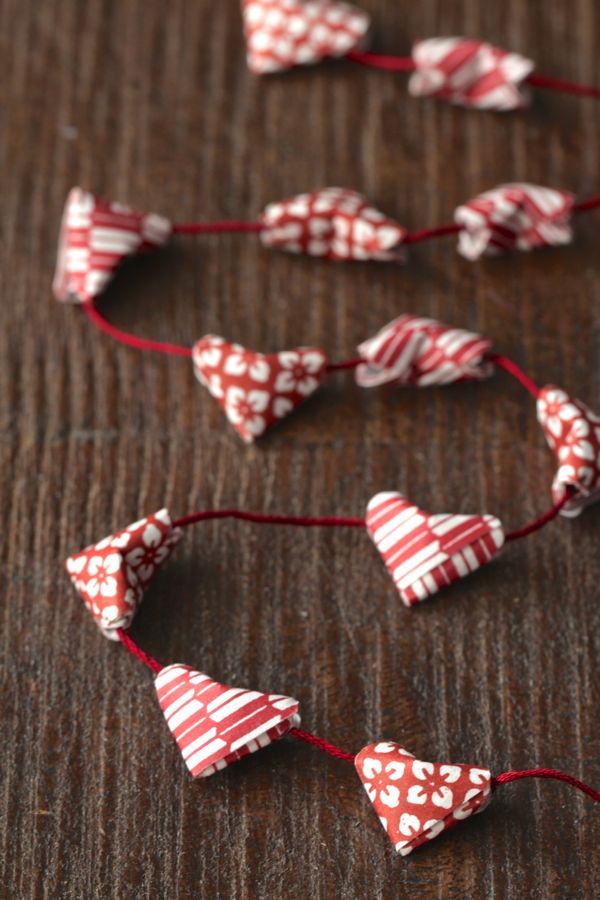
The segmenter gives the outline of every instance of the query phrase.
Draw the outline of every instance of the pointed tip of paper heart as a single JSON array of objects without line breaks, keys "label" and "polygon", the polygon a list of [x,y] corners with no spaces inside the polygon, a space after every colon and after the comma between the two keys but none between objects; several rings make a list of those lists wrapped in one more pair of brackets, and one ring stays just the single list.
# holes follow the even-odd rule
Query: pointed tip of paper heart
[{"label": "pointed tip of paper heart", "polygon": [[398,853],[405,856],[471,815],[482,811],[490,801],[492,778],[489,770],[470,765],[431,763],[417,759],[399,744],[389,741],[369,744],[356,755],[355,766],[367,794],[384,828]]},{"label": "pointed tip of paper heart", "polygon": [[250,444],[284,418],[316,391],[326,371],[327,359],[323,351],[314,347],[300,347],[276,353],[265,354],[250,350],[215,335],[206,335],[195,343],[192,357],[195,375],[201,383],[218,402],[230,423],[246,443]]},{"label": "pointed tip of paper heart", "polygon": [[71,556],[65,562],[65,568],[72,582],[103,634],[112,640],[118,640],[117,629],[128,629],[133,621],[146,590],[160,566],[166,561],[182,534],[181,529],[173,527],[171,517],[165,508],[156,513],[142,519]]},{"label": "pointed tip of paper heart", "polygon": [[368,532],[382,556],[404,604],[410,607],[432,596],[445,587],[469,574],[491,560],[505,544],[505,533],[500,519],[491,515],[430,514],[416,506],[404,496],[396,492],[381,492],[372,498],[367,507],[366,524]]},{"label": "pointed tip of paper heart", "polygon": [[193,777],[207,777],[283,737],[291,727],[299,725],[298,702],[292,698],[232,687],[218,682],[184,664],[174,664],[164,668],[158,673],[155,682],[159,703],[189,771]]}]

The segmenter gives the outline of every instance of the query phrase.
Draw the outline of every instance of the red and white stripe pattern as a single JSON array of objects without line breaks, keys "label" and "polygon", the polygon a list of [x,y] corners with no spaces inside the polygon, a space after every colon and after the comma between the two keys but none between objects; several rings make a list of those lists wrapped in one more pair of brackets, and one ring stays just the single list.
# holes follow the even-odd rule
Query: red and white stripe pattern
[{"label": "red and white stripe pattern", "polygon": [[261,240],[265,246],[336,260],[362,260],[399,261],[403,259],[402,243],[407,230],[372,207],[360,193],[346,188],[330,187],[269,204],[262,215]]},{"label": "red and white stripe pattern", "polygon": [[90,546],[66,560],[65,567],[73,583],[104,635],[113,640],[119,640],[115,630],[129,628],[138,609],[144,594],[159,567],[169,556],[182,534],[181,530],[173,526],[168,510],[163,509],[158,512],[148,516]]},{"label": "red and white stripe pattern", "polygon": [[55,297],[60,301],[86,302],[101,294],[125,257],[157,248],[168,242],[172,230],[170,222],[157,214],[145,214],[134,211],[121,204],[105,201],[77,187],[71,190],[67,199],[61,226],[57,265],[53,285]]},{"label": "red and white stripe pattern", "polygon": [[360,344],[358,348],[359,355],[365,361],[356,368],[355,377],[358,384],[363,387],[372,387],[391,382],[402,385],[425,386],[448,384],[452,382],[487,378],[493,373],[493,365],[485,358],[491,347],[491,342],[477,334],[465,330],[454,328],[432,319],[406,314],[395,319],[383,328],[373,337]]},{"label": "red and white stripe pattern", "polygon": [[442,38],[438,37],[419,41],[414,44],[412,52],[415,70],[409,81],[409,93],[413,96],[430,96],[466,107],[502,111],[513,110],[529,104],[529,91],[522,85],[534,69],[533,61],[514,53],[484,42],[457,37]]},{"label": "red and white stripe pattern", "polygon": [[242,9],[247,50],[247,60],[250,71],[259,75],[286,70],[296,65],[313,64],[330,57],[342,57],[352,50],[365,48],[370,27],[370,18],[365,12],[350,4],[339,0],[242,0]]},{"label": "red and white stripe pattern", "polygon": [[441,589],[474,571],[489,561],[503,547],[505,536],[501,522],[492,515],[471,515],[429,514],[419,509],[398,492],[378,493],[368,504],[366,520],[367,529],[384,560],[405,605],[412,606],[435,594]]},{"label": "red and white stripe pattern", "polygon": [[175,664],[162,669],[157,676],[155,682],[159,703],[192,777],[206,777],[283,737],[290,728],[299,724],[297,701],[288,697],[236,688],[221,684],[185,665]]},{"label": "red and white stripe pattern", "polygon": [[456,209],[454,219],[463,229],[459,235],[458,253],[470,260],[476,260],[483,256],[493,256],[512,249],[525,251],[544,246],[561,246],[572,242],[573,234],[570,220],[575,196],[569,192],[526,183],[508,183],[483,193]]},{"label": "red and white stripe pattern", "polygon": [[389,740],[372,744],[362,749],[355,758],[355,766],[365,789],[383,826],[399,854],[405,856],[470,816],[480,812],[488,805],[492,794],[492,777],[489,770],[471,765],[433,763],[417,759],[400,745]]},{"label": "red and white stripe pattern", "polygon": [[579,515],[585,507],[600,501],[600,417],[582,402],[573,398],[561,389],[553,385],[542,387],[537,403],[537,415],[549,445],[554,453],[559,465],[553,482],[552,491],[554,502],[559,501],[567,489],[571,496],[561,510],[562,516],[573,517]]}]

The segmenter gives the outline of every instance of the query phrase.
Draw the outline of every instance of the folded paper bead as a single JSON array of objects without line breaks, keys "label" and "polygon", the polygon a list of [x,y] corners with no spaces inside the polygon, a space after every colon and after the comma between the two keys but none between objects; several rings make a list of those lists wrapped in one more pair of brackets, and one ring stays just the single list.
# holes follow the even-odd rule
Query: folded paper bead
[{"label": "folded paper bead", "polygon": [[514,183],[501,185],[476,197],[472,200],[456,209],[454,217],[457,224],[463,226],[459,236],[458,252],[469,260],[475,260],[483,256],[492,256],[513,249],[527,251],[537,247],[565,245],[572,242],[573,236],[570,220],[575,196],[568,192],[526,183]]},{"label": "folded paper bead", "polygon": [[344,56],[350,51],[365,47],[370,25],[370,18],[365,12],[348,3],[337,0],[242,0],[242,10],[247,50],[247,60],[250,71],[258,75],[286,70],[296,65],[312,64],[327,58]]},{"label": "folded paper bead", "polygon": [[193,349],[193,363],[196,376],[221,406],[230,422],[245,442],[250,443],[291,412],[316,390],[326,369],[327,358],[319,348],[302,347],[265,355],[226,341],[223,337],[208,335],[198,340]]},{"label": "folded paper bead", "polygon": [[492,515],[462,515],[440,514],[432,515],[421,510],[399,493],[387,492],[378,494],[368,503],[366,521],[368,532],[382,556],[403,601],[409,607],[433,595],[446,586],[469,574],[488,562],[503,546],[505,539],[502,523]]},{"label": "folded paper bead", "polygon": [[299,724],[298,701],[288,697],[236,688],[221,684],[185,665],[175,664],[162,669],[157,676],[155,682],[159,703],[192,777],[206,777],[283,737],[290,728]]},{"label": "folded paper bead", "polygon": [[146,214],[132,210],[122,204],[106,201],[77,187],[71,190],[68,196],[61,225],[57,265],[53,285],[54,296],[61,301],[86,302],[101,294],[105,289],[120,264],[126,257],[157,248],[167,243],[171,234],[171,225],[168,220],[154,213]]},{"label": "folded paper bead", "polygon": [[529,94],[522,84],[534,69],[534,62],[516,53],[510,52],[485,42],[456,37],[442,38],[438,37],[419,41],[414,44],[412,54],[415,70],[409,81],[409,93],[413,96],[429,96],[467,107],[503,111],[512,110],[528,105]]},{"label": "folded paper bead", "polygon": [[144,593],[161,564],[168,558],[182,534],[181,529],[173,527],[170,515],[165,508],[158,512],[142,519],[90,546],[66,560],[65,567],[73,583],[104,635],[113,640],[119,640],[115,630],[129,628],[140,604]]},{"label": "folded paper bead", "polygon": [[553,499],[556,503],[568,489],[570,497],[561,510],[562,515],[572,517],[579,515],[585,507],[600,500],[600,417],[580,401],[571,397],[564,391],[552,384],[542,388],[537,403],[537,417],[544,431],[547,441],[559,464],[552,486]]},{"label": "folded paper bead", "polygon": [[452,382],[485,378],[493,374],[493,364],[485,358],[491,347],[491,341],[471,332],[451,327],[432,319],[418,317],[413,315],[402,315],[385,326],[375,336],[358,345],[358,354],[365,361],[357,366],[355,374],[356,382],[363,387],[374,387],[390,382],[402,385],[424,386],[448,384]]},{"label": "folded paper bead", "polygon": [[337,260],[361,260],[398,261],[403,259],[402,243],[406,234],[406,229],[373,208],[361,194],[351,189],[330,187],[269,204],[261,217],[262,225],[261,240],[265,246]]},{"label": "folded paper bead", "polygon": [[400,745],[394,742],[380,742],[369,745],[360,751],[355,760],[357,772],[383,826],[399,854],[405,856],[471,815],[482,811],[490,801],[492,777],[488,769],[462,764],[445,764],[425,762],[417,759]]}]

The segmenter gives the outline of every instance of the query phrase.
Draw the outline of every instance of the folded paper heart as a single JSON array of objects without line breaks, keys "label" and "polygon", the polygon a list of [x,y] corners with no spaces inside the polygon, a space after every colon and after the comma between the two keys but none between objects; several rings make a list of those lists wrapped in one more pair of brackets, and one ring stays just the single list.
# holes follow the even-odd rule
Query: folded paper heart
[{"label": "folded paper heart", "polygon": [[117,629],[129,628],[140,604],[145,591],[160,565],[167,559],[182,533],[179,528],[174,528],[167,510],[163,509],[109,536],[67,559],[65,565],[72,582],[103,633],[112,640],[118,640]]},{"label": "folded paper heart", "polygon": [[447,384],[452,382],[487,378],[493,373],[493,366],[485,357],[491,347],[491,341],[471,332],[451,327],[432,319],[418,317],[413,315],[403,315],[390,322],[373,337],[358,345],[359,356],[365,361],[356,368],[356,382],[363,387],[372,387],[391,382],[403,385],[429,386]]},{"label": "folded paper heart", "polygon": [[283,737],[290,728],[299,724],[298,701],[288,697],[236,688],[221,684],[185,665],[175,664],[162,669],[157,676],[155,682],[159,703],[192,777],[206,777]]},{"label": "folded paper heart", "polygon": [[218,401],[228,419],[246,443],[250,443],[291,412],[316,390],[326,370],[327,358],[319,348],[302,347],[265,355],[228,342],[222,337],[209,335],[200,339],[193,348],[194,371],[198,379]]},{"label": "folded paper heart", "polygon": [[542,388],[537,403],[537,415],[549,445],[554,453],[559,465],[552,487],[553,499],[557,502],[568,489],[570,497],[560,511],[563,516],[573,517],[579,515],[585,507],[600,500],[600,417],[580,401],[571,397],[564,391],[552,384]]},{"label": "folded paper heart", "polygon": [[255,74],[263,74],[286,70],[296,65],[312,64],[327,58],[345,56],[349,51],[365,47],[370,25],[369,15],[356,7],[338,0],[242,0],[242,10],[247,48],[247,60],[249,68]]},{"label": "folded paper heart", "polygon": [[439,37],[419,41],[414,44],[412,54],[415,70],[409,81],[409,93],[413,96],[430,96],[467,107],[505,111],[520,108],[529,104],[529,93],[522,85],[534,68],[534,62],[522,56],[484,42],[457,37],[443,38]]},{"label": "folded paper heart", "polygon": [[568,192],[526,183],[502,184],[478,196],[457,208],[454,216],[456,223],[462,227],[459,237],[458,252],[471,261],[484,256],[496,255],[504,251],[514,249],[526,251],[539,247],[564,245],[572,242],[573,234],[570,220],[575,196]]},{"label": "folded paper heart", "polygon": [[260,239],[267,246],[337,260],[375,260],[386,261],[403,259],[402,242],[406,234],[406,229],[373,208],[361,194],[351,189],[332,187],[300,195],[267,205],[261,219],[263,226]]},{"label": "folded paper heart", "polygon": [[367,530],[382,556],[404,603],[411,606],[433,595],[444,587],[474,571],[489,561],[503,547],[505,536],[501,522],[495,516],[438,514],[432,515],[421,510],[398,492],[378,493],[368,504],[366,520]]},{"label": "folded paper heart", "polygon": [[491,774],[487,769],[461,764],[443,764],[420,761],[395,742],[379,742],[367,746],[355,757],[355,765],[360,778],[380,820],[398,853],[405,856],[474,813],[481,812],[489,802],[491,795]]},{"label": "folded paper heart", "polygon": [[60,301],[87,302],[102,293],[118,267],[126,257],[157,248],[167,243],[171,234],[171,223],[155,213],[145,214],[132,210],[121,204],[106,201],[77,187],[71,190],[68,196],[61,226],[57,266],[53,284],[54,295]]}]

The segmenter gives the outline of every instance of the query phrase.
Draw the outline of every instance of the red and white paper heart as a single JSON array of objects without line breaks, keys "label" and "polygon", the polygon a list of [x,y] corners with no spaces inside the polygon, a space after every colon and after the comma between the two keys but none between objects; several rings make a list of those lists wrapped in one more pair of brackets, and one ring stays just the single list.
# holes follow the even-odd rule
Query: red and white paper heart
[{"label": "red and white paper heart", "polygon": [[402,315],[381,329],[375,336],[360,344],[358,348],[359,355],[364,361],[355,369],[356,382],[363,387],[372,387],[391,382],[402,385],[426,386],[447,384],[452,382],[486,378],[493,373],[493,365],[485,358],[491,347],[491,342],[477,334],[448,326],[435,320],[411,315]]},{"label": "red and white paper heart", "polygon": [[562,515],[573,517],[579,515],[585,507],[600,500],[600,417],[580,401],[571,397],[564,391],[552,384],[542,388],[537,403],[537,415],[549,445],[554,453],[559,465],[552,486],[553,499],[557,503],[567,489],[571,496],[561,510]]},{"label": "red and white paper heart", "polygon": [[490,801],[492,777],[489,770],[469,765],[432,763],[419,760],[395,742],[378,742],[363,748],[355,758],[355,765],[360,778],[382,824],[398,853],[405,856],[474,813],[481,812]]},{"label": "red and white paper heart", "polygon": [[389,492],[378,494],[368,503],[366,521],[368,532],[380,552],[404,603],[411,606],[433,595],[446,586],[469,574],[488,562],[503,546],[505,539],[502,523],[492,515],[473,515],[429,514],[418,508],[399,493]]},{"label": "red and white paper heart", "polygon": [[298,702],[288,697],[236,688],[221,684],[185,665],[175,664],[162,669],[157,676],[155,682],[159,703],[192,777],[206,777],[284,736],[291,727],[299,725]]},{"label": "red and white paper heart", "polygon": [[53,286],[54,293],[57,299],[63,301],[86,302],[101,294],[125,257],[157,248],[168,242],[172,230],[170,222],[157,214],[144,214],[130,209],[124,205],[103,200],[79,188],[73,188],[68,195],[61,226],[57,265]]},{"label": "red and white paper heart", "polygon": [[144,592],[160,566],[169,556],[182,534],[180,528],[174,528],[168,511],[163,509],[109,536],[67,559],[65,565],[72,582],[103,633],[112,640],[119,640],[115,630],[129,628],[141,602]]},{"label": "red and white paper heart", "polygon": [[478,196],[456,209],[454,219],[463,229],[459,235],[458,252],[469,260],[475,260],[483,256],[493,256],[505,251],[515,249],[525,251],[544,246],[557,246],[572,243],[573,235],[570,220],[575,196],[568,192],[526,183],[514,183],[501,185]]},{"label": "red and white paper heart", "polygon": [[416,69],[409,82],[409,93],[413,96],[430,96],[470,108],[487,109],[503,111],[516,109],[528,105],[529,93],[522,85],[534,68],[534,62],[522,56],[484,42],[457,37],[444,38],[432,38],[416,42],[413,47],[412,56]]},{"label": "red and white paper heart", "polygon": [[261,240],[266,246],[336,260],[363,260],[398,261],[403,259],[402,243],[406,234],[406,229],[373,208],[361,194],[351,189],[332,187],[300,195],[267,205],[261,219],[262,223]]},{"label": "red and white paper heart", "polygon": [[250,443],[291,412],[317,389],[326,370],[327,358],[319,348],[302,347],[265,355],[228,342],[221,337],[210,335],[200,339],[193,348],[194,371],[198,379],[218,401],[228,419],[246,443]]},{"label": "red and white paper heart", "polygon": [[327,58],[344,56],[350,51],[365,47],[370,27],[370,18],[366,13],[351,4],[337,0],[242,0],[242,10],[247,48],[247,60],[249,68],[254,74],[264,74],[286,70],[296,65],[313,64]]}]

